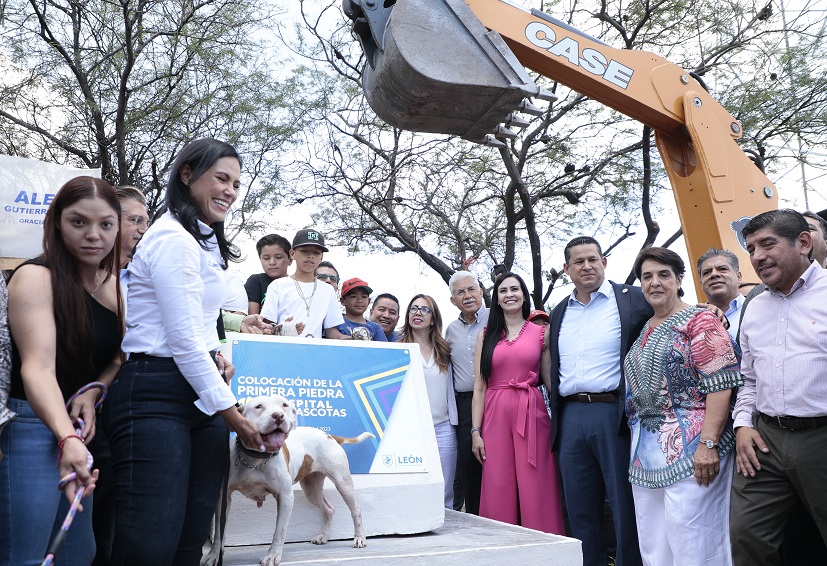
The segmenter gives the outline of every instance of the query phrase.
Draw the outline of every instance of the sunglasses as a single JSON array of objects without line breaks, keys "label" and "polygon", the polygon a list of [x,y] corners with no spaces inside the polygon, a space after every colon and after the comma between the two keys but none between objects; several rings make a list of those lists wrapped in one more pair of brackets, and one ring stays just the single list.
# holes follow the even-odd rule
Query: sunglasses
[{"label": "sunglasses", "polygon": [[432,312],[430,308],[426,306],[422,306],[412,305],[409,309],[410,314],[418,314],[427,315]]},{"label": "sunglasses", "polygon": [[335,275],[325,274],[318,274],[314,276],[318,280],[320,280],[324,281],[329,280],[335,283],[338,283],[340,279],[339,276]]}]

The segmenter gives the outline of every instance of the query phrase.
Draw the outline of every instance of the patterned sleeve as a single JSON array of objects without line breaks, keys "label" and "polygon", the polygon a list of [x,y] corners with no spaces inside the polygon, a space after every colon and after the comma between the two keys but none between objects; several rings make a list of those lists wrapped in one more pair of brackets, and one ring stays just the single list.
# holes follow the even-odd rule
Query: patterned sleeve
[{"label": "patterned sleeve", "polygon": [[690,350],[694,367],[699,377],[699,392],[706,394],[737,387],[744,383],[739,370],[739,361],[737,357],[730,337],[720,321],[709,310],[704,310],[694,315],[688,322],[686,327],[690,341]]},{"label": "patterned sleeve", "polygon": [[10,390],[11,354],[11,339],[7,315],[8,298],[5,283],[2,274],[0,274],[0,432],[5,424],[15,415],[7,406]]}]

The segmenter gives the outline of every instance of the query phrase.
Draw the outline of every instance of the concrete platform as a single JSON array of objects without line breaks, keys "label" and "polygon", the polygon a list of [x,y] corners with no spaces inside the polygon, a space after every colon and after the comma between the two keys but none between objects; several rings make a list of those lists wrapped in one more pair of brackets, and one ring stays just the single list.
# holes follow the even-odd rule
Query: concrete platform
[{"label": "concrete platform", "polygon": [[[447,510],[444,525],[434,531],[417,535],[372,537],[368,539],[366,549],[351,548],[351,540],[332,541],[320,547],[308,543],[289,543],[285,545],[281,565],[322,565],[351,564],[383,566],[389,565],[466,566],[470,564],[489,564],[494,563],[518,565],[542,564],[546,566],[582,566],[581,541],[555,535],[551,535],[458,512]],[[227,547],[223,563],[227,566],[257,566],[266,553],[268,546]]]}]

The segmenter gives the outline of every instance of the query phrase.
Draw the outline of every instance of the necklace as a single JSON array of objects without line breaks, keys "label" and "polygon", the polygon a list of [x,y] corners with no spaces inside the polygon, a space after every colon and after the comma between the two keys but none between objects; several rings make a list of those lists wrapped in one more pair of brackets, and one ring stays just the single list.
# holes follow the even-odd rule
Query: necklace
[{"label": "necklace", "polygon": [[305,297],[302,290],[299,282],[293,277],[292,278],[296,287],[297,293],[304,303],[306,308],[306,314],[309,318],[310,314],[311,304],[317,288],[318,280],[314,279],[313,286],[313,290],[309,297]]},{"label": "necklace", "polygon": [[506,326],[506,336],[509,341],[513,341],[518,336],[525,324],[525,320],[522,324],[515,329],[507,325]]},{"label": "necklace", "polygon": [[97,292],[99,288],[101,283],[101,279],[98,272],[97,274],[96,272],[95,279],[95,285],[94,289],[92,289],[85,283],[84,282],[84,287],[86,291],[93,295]]}]

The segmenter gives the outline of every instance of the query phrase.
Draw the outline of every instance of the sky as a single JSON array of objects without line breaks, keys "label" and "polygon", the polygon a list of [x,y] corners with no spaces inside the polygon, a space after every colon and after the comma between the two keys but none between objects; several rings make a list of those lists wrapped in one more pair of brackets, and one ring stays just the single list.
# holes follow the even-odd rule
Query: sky
[{"label": "sky", "polygon": [[[343,280],[357,276],[368,282],[374,290],[374,296],[380,293],[389,292],[399,297],[403,311],[412,295],[424,293],[433,296],[441,310],[446,324],[458,315],[458,310],[450,303],[448,288],[441,278],[414,254],[409,252],[399,254],[365,253],[349,256],[345,248],[328,245],[331,251],[324,256],[336,266]],[[771,178],[779,190],[780,206],[805,210],[805,200],[800,165],[793,163],[788,169]],[[606,276],[617,282],[624,282],[645,235],[641,225],[637,229],[637,235],[626,240],[614,250],[608,260]],[[301,206],[275,210],[271,224],[273,231],[291,239],[294,232],[311,224],[310,211]],[[674,199],[668,191],[661,191],[659,196],[662,213],[656,219],[662,227],[657,244],[678,229],[679,223]],[[810,189],[807,194],[810,209],[817,211],[827,208],[827,189],[820,190],[825,183],[824,171],[819,168],[804,171]],[[247,240],[239,239],[237,243],[247,255],[246,261],[232,268],[245,280],[251,274],[261,271],[255,250],[254,239]],[[543,250],[544,263],[543,269],[562,268],[563,255],[561,250]],[[529,276],[530,261],[524,250],[513,270],[525,277]],[[545,308],[550,308],[572,291],[569,285],[554,290]],[[691,273],[688,272],[683,285],[688,301],[697,297]],[[691,269],[682,237],[670,247],[687,261],[687,270]],[[593,234],[604,247],[610,245],[617,235],[598,233]],[[289,3],[287,12],[293,16],[297,10],[295,4]],[[487,273],[483,278],[486,285],[491,285]],[[516,3],[532,6],[536,3],[520,1]],[[324,234],[324,226],[317,226],[320,231]]]}]

